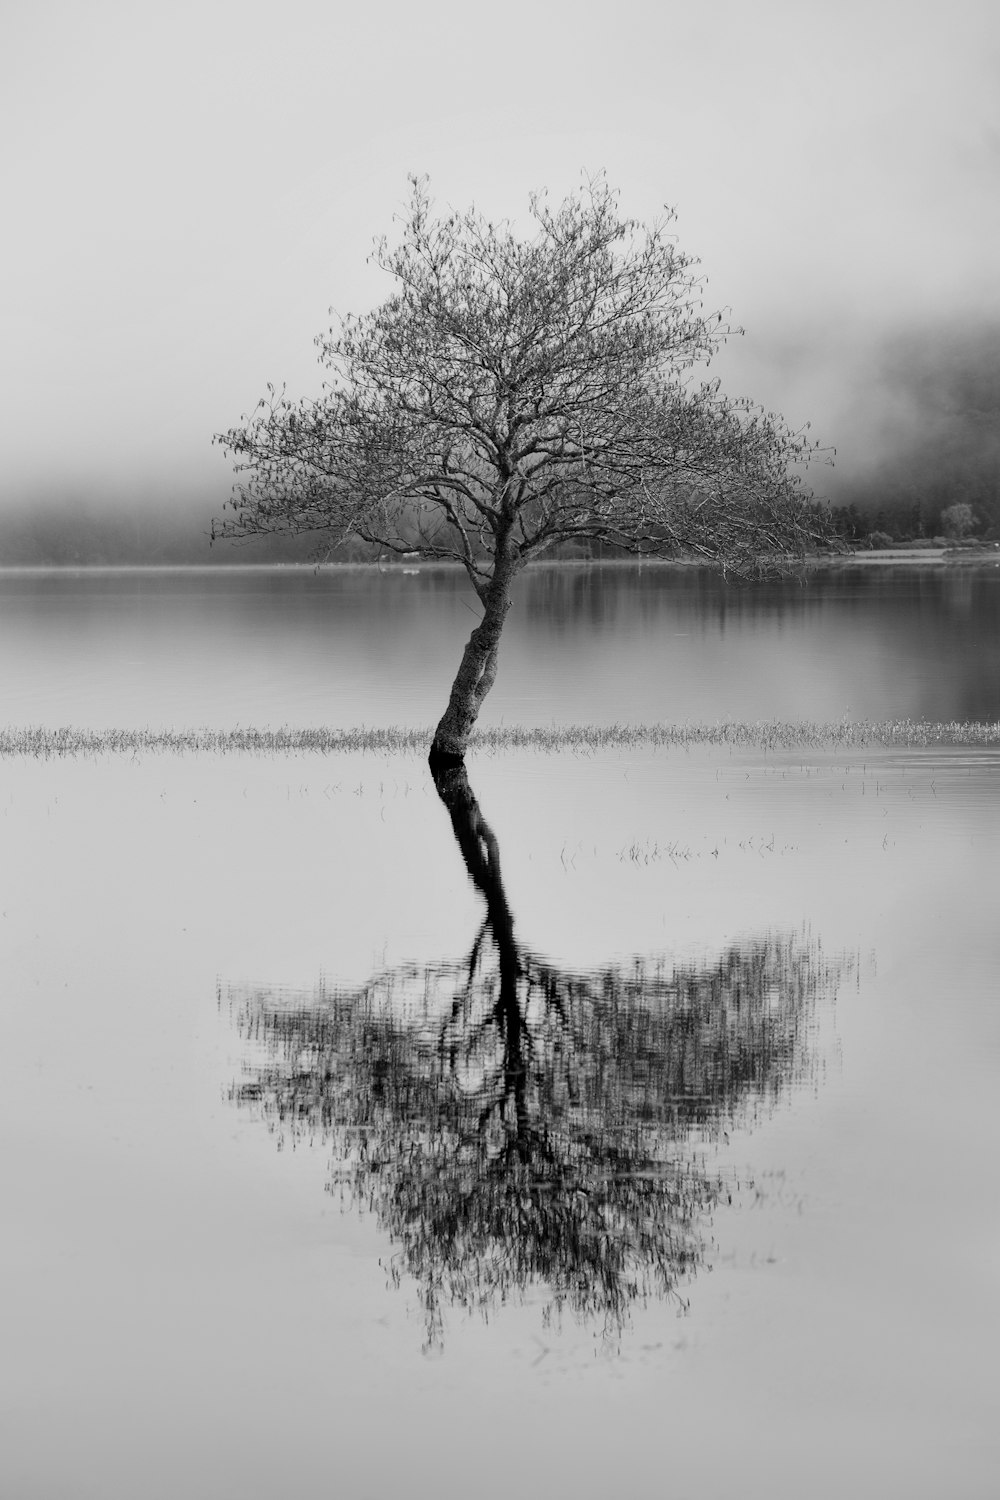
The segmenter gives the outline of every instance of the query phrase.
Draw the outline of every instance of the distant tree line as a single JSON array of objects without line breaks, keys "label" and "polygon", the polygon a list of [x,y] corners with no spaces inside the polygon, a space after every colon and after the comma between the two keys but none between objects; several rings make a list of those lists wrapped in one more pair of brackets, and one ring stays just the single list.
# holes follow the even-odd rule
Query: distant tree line
[{"label": "distant tree line", "polygon": [[862,477],[840,487],[832,513],[838,533],[853,544],[923,541],[1000,540],[1000,326],[974,329],[922,330],[896,339],[887,346],[877,388],[892,396],[902,414],[879,462]]},{"label": "distant tree line", "polygon": [[[133,506],[95,501],[45,500],[0,511],[0,567],[174,566],[312,563],[318,558],[315,538],[290,535],[253,536],[242,540],[220,539],[211,544],[212,507],[197,508],[188,503],[172,508],[138,499]],[[324,559],[343,563],[375,563],[382,553],[378,545],[354,537],[321,553]],[[604,543],[566,543],[558,555],[573,557],[613,557],[623,550]],[[414,513],[413,528],[415,540],[421,519]]]},{"label": "distant tree line", "polygon": [[88,499],[45,499],[0,511],[0,566],[84,567],[91,566],[242,564],[310,561],[312,552],[299,538],[268,538],[263,546],[255,538],[243,545],[210,545],[212,505],[200,507],[188,501],[172,506],[140,496],[132,505]]},{"label": "distant tree line", "polygon": [[[146,512],[139,503],[130,511],[41,503],[34,509],[0,513],[0,567],[179,566],[313,563],[316,559],[315,541],[307,537],[273,536],[209,543],[209,514]],[[867,547],[906,541],[1000,541],[1000,499],[995,478],[992,493],[986,487],[958,484],[942,497],[903,491],[902,480],[877,486],[872,481],[851,488],[849,500],[831,506],[836,531],[850,546]],[[582,540],[565,543],[550,554],[552,558],[608,560],[629,555],[612,544]],[[378,547],[353,539],[324,553],[325,560],[343,563],[374,563],[380,556]],[[954,494],[971,495],[971,499],[955,501]]]},{"label": "distant tree line", "polygon": [[[887,545],[895,542],[1000,541],[1000,326],[981,329],[913,332],[889,344],[875,386],[891,395],[908,417],[889,438],[881,459],[857,479],[837,481],[831,508],[836,531],[851,546]],[[310,562],[315,556],[315,541],[307,536],[273,535],[210,544],[211,522],[219,501],[163,503],[162,499],[139,494],[132,505],[104,503],[94,497],[44,498],[0,508],[0,566],[184,565]],[[331,561],[374,561],[379,549],[355,538],[330,552]],[[556,556],[613,557],[614,546],[580,539],[559,549]],[[413,516],[415,537],[420,518]]]}]

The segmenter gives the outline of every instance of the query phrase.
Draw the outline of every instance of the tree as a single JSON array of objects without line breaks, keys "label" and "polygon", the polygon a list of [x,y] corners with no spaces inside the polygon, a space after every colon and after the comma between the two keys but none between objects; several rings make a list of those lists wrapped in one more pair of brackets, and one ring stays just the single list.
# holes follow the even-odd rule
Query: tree
[{"label": "tree", "polygon": [[411,1277],[419,1287],[429,1345],[440,1343],[447,1303],[483,1312],[536,1286],[547,1294],[546,1315],[597,1319],[609,1334],[621,1330],[636,1299],[676,1298],[703,1258],[705,1218],[729,1189],[702,1157],[707,1140],[754,1115],[816,1070],[812,1031],[816,1002],[831,996],[844,970],[808,938],[770,934],[734,945],[714,963],[675,966],[639,958],[586,973],[560,968],[520,944],[503,884],[497,840],[471,791],[464,767],[436,767],[434,777],[469,874],[485,903],[485,917],[466,958],[376,973],[359,991],[322,991],[305,1004],[263,992],[243,996],[238,1020],[257,1057],[230,1097],[261,1114],[278,1134],[320,1136],[333,1148],[332,1188],[363,1211],[372,1211],[395,1248],[392,1277]]},{"label": "tree", "polygon": [[972,507],[966,502],[955,502],[941,511],[941,524],[946,536],[961,540],[975,528],[975,517]]},{"label": "tree", "polygon": [[531,197],[534,236],[520,239],[509,224],[492,224],[475,210],[434,218],[425,180],[415,178],[399,244],[378,241],[374,259],[395,279],[396,289],[376,310],[344,321],[316,340],[330,379],[318,398],[294,401],[272,387],[250,418],[216,438],[235,459],[238,479],[226,518],[212,536],[313,531],[331,544],[354,534],[384,550],[457,561],[465,568],[483,612],[466,645],[447,706],[434,735],[431,760],[461,762],[483,700],[495,680],[499,642],[515,576],[528,561],[567,541],[603,541],[640,555],[687,555],[749,573],[765,558],[801,553],[827,535],[824,517],[793,470],[816,449],[805,434],[693,377],[731,331],[720,313],[704,315],[694,260],[679,250],[668,230],[674,214],[646,227],[619,214],[616,197],[601,177],[553,209],[542,194]]}]

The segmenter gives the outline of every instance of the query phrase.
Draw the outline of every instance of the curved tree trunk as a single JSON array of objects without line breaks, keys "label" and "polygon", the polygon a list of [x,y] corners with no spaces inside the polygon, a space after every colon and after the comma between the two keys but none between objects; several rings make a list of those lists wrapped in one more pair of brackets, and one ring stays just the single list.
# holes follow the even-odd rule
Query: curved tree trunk
[{"label": "curved tree trunk", "polygon": [[436,729],[429,757],[432,765],[462,764],[480,708],[496,677],[499,642],[505,618],[511,602],[510,589],[519,566],[516,558],[497,556],[491,581],[484,600],[484,616],[469,636],[451,691],[448,706]]},{"label": "curved tree trunk", "polygon": [[438,793],[448,810],[456,839],[471,879],[487,901],[487,925],[495,941],[499,963],[500,988],[493,1013],[504,1047],[504,1085],[499,1107],[503,1118],[509,1101],[513,1102],[515,1131],[512,1146],[521,1160],[528,1161],[532,1136],[528,1112],[525,1044],[526,1028],[517,989],[522,970],[521,956],[515,937],[513,917],[503,885],[497,839],[482,814],[463,766],[432,761],[432,772]]}]

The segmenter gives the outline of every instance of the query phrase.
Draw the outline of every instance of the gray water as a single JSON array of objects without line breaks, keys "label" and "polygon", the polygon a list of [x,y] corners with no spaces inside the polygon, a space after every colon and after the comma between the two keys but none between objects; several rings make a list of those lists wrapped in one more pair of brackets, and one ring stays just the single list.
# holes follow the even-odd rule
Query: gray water
[{"label": "gray water", "polygon": [[[1000,564],[977,568],[844,566],[799,582],[727,584],[715,574],[651,566],[541,568],[522,576],[504,636],[500,676],[484,708],[484,724],[785,719],[1000,718]],[[474,594],[457,572],[430,568],[408,573],[288,568],[0,573],[0,674],[6,722],[111,727],[270,724],[353,726],[432,723],[443,707],[464,640],[478,618]]]},{"label": "gray water", "polygon": [[[995,750],[741,753],[706,748],[555,755],[516,751],[470,758],[468,792],[436,788],[419,755],[99,757],[3,763],[0,946],[3,974],[0,1494],[15,1496],[266,1496],[301,1489],[348,1496],[616,1494],[989,1496],[994,1492],[1000,1043],[996,877],[1000,855],[1000,757]],[[851,573],[725,595],[700,575],[583,570],[528,578],[510,619],[493,722],[997,717],[997,573]],[[455,580],[434,573],[383,578],[281,574],[6,576],[0,585],[5,719],[10,724],[430,723],[471,618]],[[511,954],[533,1050],[518,1051],[497,1011]]]}]

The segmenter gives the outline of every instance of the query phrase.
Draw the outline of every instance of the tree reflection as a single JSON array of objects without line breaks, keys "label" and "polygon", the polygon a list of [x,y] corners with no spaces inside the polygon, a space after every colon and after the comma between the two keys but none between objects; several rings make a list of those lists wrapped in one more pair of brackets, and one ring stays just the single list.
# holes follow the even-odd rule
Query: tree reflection
[{"label": "tree reflection", "polygon": [[502,880],[497,843],[476,802],[463,767],[435,776],[468,871],[485,902],[485,918],[465,959],[382,972],[357,992],[321,989],[304,1005],[270,994],[242,996],[239,1027],[263,1052],[232,1097],[260,1111],[281,1133],[320,1135],[333,1146],[333,1188],[361,1209],[373,1211],[393,1244],[392,1277],[412,1276],[420,1289],[429,1344],[440,1341],[447,1303],[485,1311],[536,1286],[545,1290],[547,1318],[566,1310],[620,1329],[634,1300],[673,1296],[702,1259],[708,1215],[726,1188],[704,1161],[705,1141],[767,1104],[814,1065],[809,1040],[818,996],[833,992],[841,972],[809,939],[766,937],[733,947],[712,965],[679,967],[638,959],[625,966],[577,973],[546,962],[518,943]]}]

